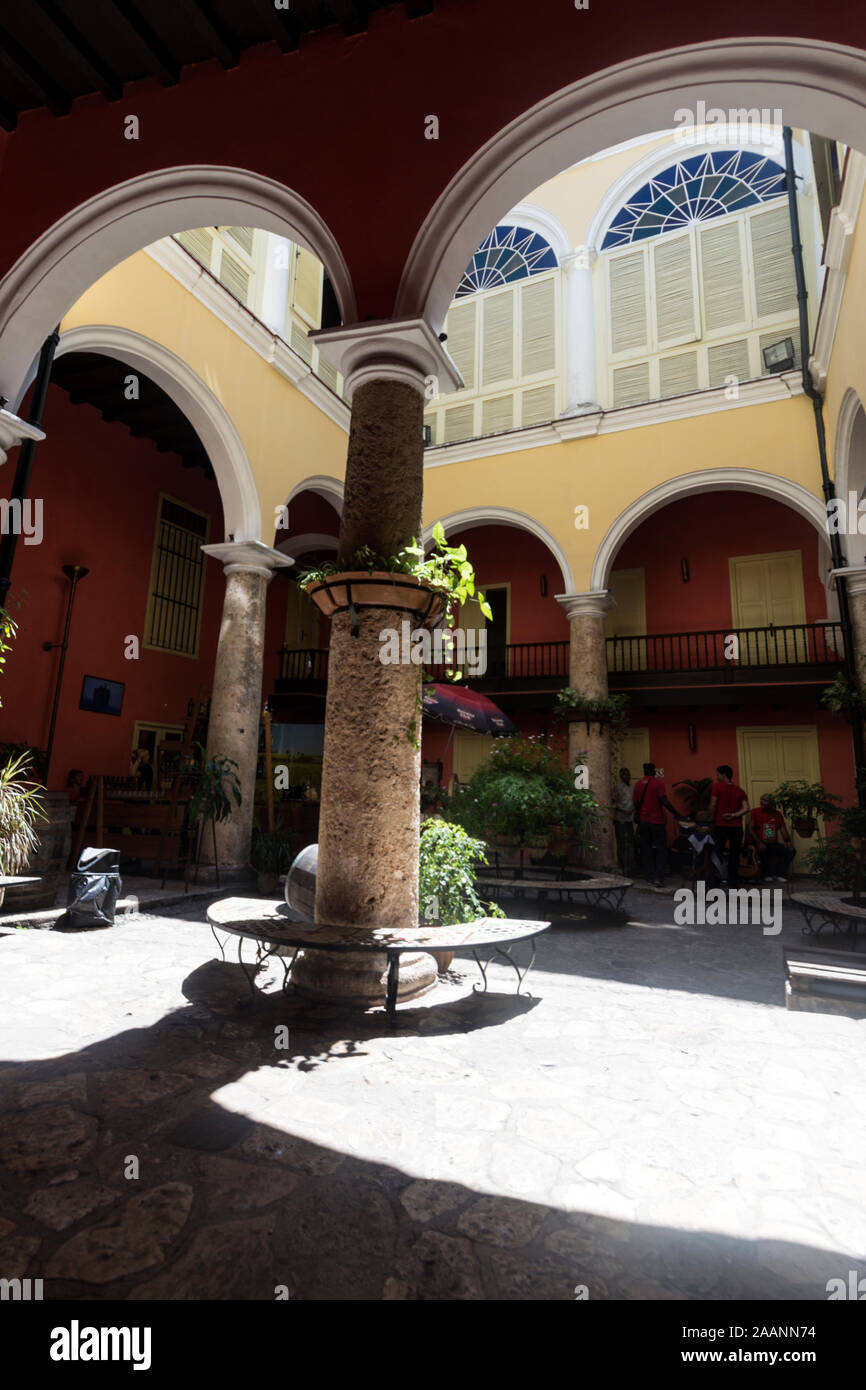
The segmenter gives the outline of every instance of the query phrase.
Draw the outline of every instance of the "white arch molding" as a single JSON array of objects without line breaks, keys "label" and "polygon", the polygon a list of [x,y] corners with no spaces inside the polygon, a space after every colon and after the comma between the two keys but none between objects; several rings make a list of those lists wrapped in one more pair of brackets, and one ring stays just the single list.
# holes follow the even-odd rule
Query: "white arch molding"
[{"label": "white arch molding", "polygon": [[856,489],[859,499],[866,485],[866,443],[863,432],[866,422],[859,394],[852,388],[847,388],[839,410],[834,452],[834,486],[837,496],[846,501],[849,489]]},{"label": "white arch molding", "polygon": [[[608,529],[596,553],[589,587],[591,591],[607,591],[615,557],[625,540],[652,515],[671,503],[706,492],[735,491],[757,494],[789,506],[813,525],[829,558],[826,510],[821,501],[803,486],[780,476],[750,469],[717,468],[671,478],[639,497],[621,512]],[[822,582],[827,583],[827,574],[821,571]],[[819,569],[823,552],[819,544]]]},{"label": "white arch molding", "polygon": [[542,236],[548,243],[560,261],[573,250],[567,233],[560,220],[547,210],[534,204],[520,203],[509,210],[508,214],[499,219],[499,225],[512,226],[521,226]]},{"label": "white arch molding", "polygon": [[833,137],[866,152],[866,51],[807,39],[771,38],[729,39],[678,48],[636,58],[591,75],[544,99],[495,135],[456,174],[428,214],[407,257],[395,305],[395,317],[423,315],[438,332],[463,271],[483,238],[528,192],[582,159],[647,132],[673,129],[675,111],[705,102],[707,108],[780,108],[786,123]]},{"label": "white arch molding", "polygon": [[72,352],[88,352],[115,358],[154,381],[178,406],[196,431],[212,465],[221,496],[226,536],[233,536],[236,541],[261,540],[261,511],[257,487],[247,453],[230,417],[222,404],[201,379],[185,362],[160,344],[126,328],[110,325],[82,325],[61,334],[55,356],[59,357]]},{"label": "white arch molding", "polygon": [[[571,567],[563,549],[551,532],[531,516],[512,509],[492,506],[480,506],[468,508],[440,517],[446,536],[450,537],[477,526],[496,524],[523,530],[533,535],[544,544],[560,568],[565,591],[572,592],[574,583]],[[428,546],[432,539],[432,524],[423,529],[423,545]]]},{"label": "white arch molding", "polygon": [[309,203],[284,185],[249,170],[218,166],[185,166],[147,173],[105,190],[65,214],[34,242],[0,281],[0,393],[13,402],[20,398],[21,385],[44,339],[85,291],[114,265],[166,235],[207,225],[247,225],[285,235],[314,253],[323,263],[333,285],[345,324],[358,317],[350,273],[334,236]]},{"label": "white arch molding", "polygon": [[331,505],[341,518],[344,499],[344,482],[328,475],[315,475],[302,480],[293,487],[285,503],[289,507],[293,499],[302,493],[308,491],[317,495]]}]

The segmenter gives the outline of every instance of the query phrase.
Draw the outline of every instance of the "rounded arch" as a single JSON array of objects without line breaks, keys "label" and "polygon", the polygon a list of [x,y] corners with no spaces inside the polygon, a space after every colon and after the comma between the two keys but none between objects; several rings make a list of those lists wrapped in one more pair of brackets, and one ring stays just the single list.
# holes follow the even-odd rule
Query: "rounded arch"
[{"label": "rounded arch", "polygon": [[315,475],[300,481],[293,487],[287,499],[286,506],[290,505],[292,500],[302,493],[308,491],[317,495],[331,505],[341,518],[344,499],[344,485],[342,481],[327,475]]},{"label": "rounded arch", "polygon": [[[440,518],[447,536],[451,537],[473,527],[488,524],[496,524],[514,527],[529,532],[542,542],[550,552],[559,566],[566,592],[573,591],[573,573],[568,560],[560,544],[546,527],[529,515],[512,509],[493,506],[479,506],[463,509]],[[432,524],[423,529],[423,542],[426,547],[432,539]]]},{"label": "rounded arch", "polygon": [[254,475],[244,446],[230,417],[222,404],[197,374],[181,359],[160,344],[126,328],[109,325],[84,325],[71,329],[60,336],[55,356],[76,352],[89,352],[116,358],[153,380],[181,409],[197,433],[213,467],[221,497],[226,535],[238,541],[261,540],[261,508]]},{"label": "rounded arch", "polygon": [[500,225],[520,225],[542,236],[548,243],[560,261],[573,250],[567,232],[558,218],[552,213],[538,205],[527,203],[519,203],[498,220]]},{"label": "rounded arch", "polygon": [[458,282],[476,247],[496,224],[526,193],[584,157],[647,132],[671,129],[676,111],[703,100],[708,108],[782,109],[786,122],[833,137],[866,151],[866,51],[810,39],[769,37],[712,41],[641,56],[586,77],[541,101],[490,139],[456,174],[428,214],[406,259],[395,308],[396,316],[424,315],[435,330],[441,326]]},{"label": "rounded arch", "polygon": [[284,185],[246,169],[218,166],[184,166],[148,173],[118,184],[85,201],[51,226],[30,246],[0,282],[0,339],[3,343],[0,393],[16,401],[23,380],[46,336],[81,295],[109,269],[142,248],[172,233],[208,225],[251,225],[292,238],[323,261],[335,292],[345,324],[358,317],[351,277],[335,237],[309,203]]},{"label": "rounded arch", "polygon": [[672,502],[691,496],[714,491],[741,491],[759,494],[790,506],[813,525],[828,552],[826,512],[820,500],[800,484],[776,475],[750,469],[723,468],[682,475],[662,483],[635,500],[619,514],[608,529],[597,550],[593,565],[590,586],[591,591],[607,590],[615,558],[624,541],[650,516]]},{"label": "rounded arch", "polygon": [[845,393],[839,411],[834,453],[834,485],[837,496],[847,501],[849,490],[855,491],[859,502],[866,490],[866,417],[859,394],[852,388],[848,388]]}]

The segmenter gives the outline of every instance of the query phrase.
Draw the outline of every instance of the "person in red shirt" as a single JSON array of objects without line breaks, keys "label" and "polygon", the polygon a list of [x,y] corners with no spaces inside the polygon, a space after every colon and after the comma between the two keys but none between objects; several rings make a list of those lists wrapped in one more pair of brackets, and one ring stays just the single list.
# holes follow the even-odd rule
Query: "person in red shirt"
[{"label": "person in red shirt", "polygon": [[760,797],[760,808],[751,811],[749,829],[751,839],[756,845],[764,876],[767,881],[787,882],[786,877],[781,871],[785,869],[794,848],[782,814],[777,810],[773,798],[766,794]]},{"label": "person in red shirt", "polygon": [[668,800],[665,793],[665,782],[657,775],[654,763],[644,763],[643,768],[644,776],[635,784],[633,796],[644,877],[659,887],[663,886],[666,864],[667,845],[664,810],[676,815],[676,810]]},{"label": "person in red shirt", "polygon": [[719,858],[725,864],[724,852],[727,847],[727,873],[722,880],[722,886],[737,887],[739,880],[739,858],[743,840],[744,826],[743,818],[749,813],[750,808],[746,792],[733,782],[733,769],[727,765],[718,765],[717,770],[718,780],[711,785],[710,818],[714,823],[714,832]]}]

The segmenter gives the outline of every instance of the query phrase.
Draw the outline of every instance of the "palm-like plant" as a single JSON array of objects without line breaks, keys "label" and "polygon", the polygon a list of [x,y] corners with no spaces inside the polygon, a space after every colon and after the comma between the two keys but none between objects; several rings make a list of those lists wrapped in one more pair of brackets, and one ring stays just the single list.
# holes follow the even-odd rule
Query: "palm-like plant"
[{"label": "palm-like plant", "polygon": [[0,875],[14,875],[26,866],[39,841],[34,828],[37,822],[47,820],[37,787],[28,780],[26,775],[30,769],[25,755],[10,759],[0,770]]}]

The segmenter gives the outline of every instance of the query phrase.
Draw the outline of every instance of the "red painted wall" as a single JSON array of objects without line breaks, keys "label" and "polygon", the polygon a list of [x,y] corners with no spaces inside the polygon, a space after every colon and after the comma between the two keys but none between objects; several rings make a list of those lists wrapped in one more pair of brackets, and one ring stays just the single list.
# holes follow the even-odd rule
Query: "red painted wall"
[{"label": "red painted wall", "polygon": [[[214,61],[185,68],[179,84],[165,89],[154,79],[128,84],[121,102],[107,103],[99,94],[78,99],[62,120],[44,111],[25,113],[7,144],[0,179],[3,206],[16,211],[0,221],[0,276],[57,218],[99,192],[152,170],[196,163],[253,169],[303,194],[333,231],[352,272],[358,294],[360,318],[390,315],[400,272],[411,244],[439,194],[471,155],[534,104],[578,79],[636,56],[708,40],[747,35],[791,35],[865,47],[866,25],[861,8],[845,0],[757,0],[747,6],[695,6],[692,0],[670,0],[662,7],[624,0],[616,8],[616,23],[604,3],[579,12],[569,0],[537,0],[530,13],[522,0],[437,0],[432,13],[410,22],[401,4],[371,16],[368,32],[347,39],[336,27],[303,40],[298,52],[282,55],[270,43],[247,52],[230,72]],[[140,120],[140,139],[124,139],[124,117],[133,112]],[[439,139],[424,139],[425,117],[431,112],[440,118]],[[290,131],[304,131],[304,139],[286,139]]]},{"label": "red painted wall", "polygon": [[[729,557],[794,550],[802,552],[806,620],[810,622],[827,617],[826,594],[818,563],[818,539],[814,527],[784,504],[752,494],[719,492],[673,502],[649,518],[624,542],[614,561],[614,570],[645,567],[647,632],[656,634],[728,627],[732,622]],[[683,583],[680,559],[687,558],[691,581]]]},{"label": "red painted wall", "polygon": [[[222,539],[223,525],[218,488],[198,470],[185,469],[176,455],[158,452],[152,440],[133,438],[121,423],[106,424],[93,406],[72,406],[65,392],[53,385],[49,390],[44,421],[47,439],[37,447],[30,496],[43,498],[44,534],[41,545],[25,545],[19,536],[8,608],[20,627],[1,686],[0,739],[45,747],[59,653],[42,651],[42,642],[61,640],[69,585],[60,566],[81,563],[91,571],[77,589],[49,785],[61,788],[72,765],[89,773],[127,774],[135,720],[183,724],[188,701],[201,686],[210,691],[224,592],[223,568],[212,558],[207,559],[198,659],[151,651],[141,646],[138,661],[124,658],[124,638],[131,633],[143,638],[159,495],[161,491],[211,516],[211,539]],[[84,674],[126,683],[120,717],[78,710]],[[266,691],[274,680],[285,609],[284,592],[277,587],[268,609],[265,670]],[[11,463],[3,470],[2,481],[8,488],[13,476]]]},{"label": "red painted wall", "polygon": [[[482,590],[497,584],[510,583],[510,643],[569,640],[569,626],[566,614],[554,596],[565,591],[560,568],[545,545],[532,534],[514,527],[495,525],[474,527],[450,539],[452,544],[456,541],[465,544],[469,558],[475,569],[477,581]],[[547,597],[541,597],[539,581],[542,574],[547,578]]]}]

